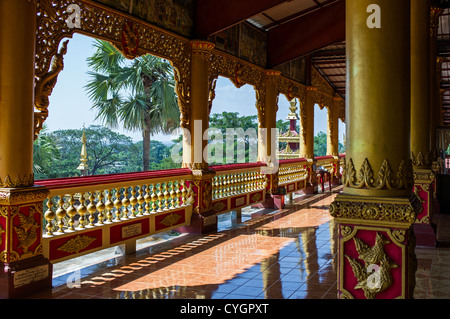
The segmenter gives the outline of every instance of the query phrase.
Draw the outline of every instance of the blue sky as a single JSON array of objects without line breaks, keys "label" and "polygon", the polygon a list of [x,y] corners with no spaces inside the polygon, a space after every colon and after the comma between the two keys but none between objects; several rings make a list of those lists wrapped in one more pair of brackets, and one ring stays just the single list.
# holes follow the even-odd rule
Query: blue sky
[{"label": "blue sky", "polygon": [[[61,129],[76,129],[93,124],[103,124],[95,119],[96,113],[91,109],[92,103],[88,98],[84,86],[89,78],[87,74],[88,69],[86,58],[92,55],[94,51],[92,44],[93,39],[84,35],[74,34],[73,38],[69,40],[67,53],[64,60],[64,70],[59,74],[58,81],[50,97],[49,116],[46,121],[49,131]],[[216,96],[212,108],[212,113],[237,112],[241,115],[256,115],[255,94],[252,86],[246,85],[238,89],[227,78],[219,77],[216,87]],[[322,110],[316,104],[315,111],[315,134],[320,131],[327,132],[327,114],[326,109]],[[280,95],[277,119],[285,120],[289,112],[289,104],[284,95]],[[117,132],[130,136],[135,141],[143,140],[140,132],[131,132],[118,129]],[[154,135],[153,139],[165,142],[172,140],[175,136],[167,135]],[[339,140],[342,141],[345,126],[339,121]]]}]

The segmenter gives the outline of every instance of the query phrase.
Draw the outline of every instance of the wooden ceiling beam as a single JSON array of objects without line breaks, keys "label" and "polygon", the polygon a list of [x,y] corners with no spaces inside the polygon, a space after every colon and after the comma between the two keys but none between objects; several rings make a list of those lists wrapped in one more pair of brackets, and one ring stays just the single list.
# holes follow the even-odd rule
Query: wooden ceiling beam
[{"label": "wooden ceiling beam", "polygon": [[345,40],[345,1],[338,1],[315,11],[309,14],[283,24],[268,31],[267,47],[268,53],[268,68],[273,67],[291,60],[311,53],[337,42]]},{"label": "wooden ceiling beam", "polygon": [[244,21],[254,16],[280,4],[286,2],[286,0],[197,0],[195,24],[195,33],[197,38],[204,38]]}]

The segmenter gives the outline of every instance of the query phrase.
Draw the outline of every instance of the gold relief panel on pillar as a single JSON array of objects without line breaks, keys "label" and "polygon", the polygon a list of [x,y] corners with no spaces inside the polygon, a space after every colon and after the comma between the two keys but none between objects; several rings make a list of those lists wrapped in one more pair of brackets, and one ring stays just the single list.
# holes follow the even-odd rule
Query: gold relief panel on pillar
[{"label": "gold relief panel on pillar", "polygon": [[378,227],[347,225],[340,225],[339,248],[339,268],[338,297],[342,299],[364,298],[369,299],[385,298],[390,299],[411,297],[415,284],[414,278],[415,260],[414,252],[409,248],[414,240],[412,231],[404,229],[393,229]]},{"label": "gold relief panel on pillar", "polygon": [[387,189],[395,190],[406,189],[411,189],[414,184],[412,164],[411,161],[406,161],[402,160],[397,171],[393,171],[387,159],[384,160],[376,177],[367,157],[364,161],[360,169],[359,168],[358,176],[353,161],[350,157],[348,160],[344,158],[344,169],[342,179],[344,186],[354,188],[360,189],[364,188],[376,190]]},{"label": "gold relief panel on pillar", "polygon": [[8,263],[28,258],[42,254],[42,248],[41,239],[42,235],[41,231],[42,227],[41,222],[41,213],[38,211],[43,208],[37,204],[32,205],[16,206],[0,206],[1,218],[2,222],[0,226],[3,231],[1,244],[2,250],[0,258],[0,262],[8,262]]}]

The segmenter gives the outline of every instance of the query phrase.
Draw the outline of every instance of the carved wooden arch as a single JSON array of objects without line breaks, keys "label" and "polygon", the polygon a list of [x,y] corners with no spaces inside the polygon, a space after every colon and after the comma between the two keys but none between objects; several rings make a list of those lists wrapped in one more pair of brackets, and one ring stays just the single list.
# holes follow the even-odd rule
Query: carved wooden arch
[{"label": "carved wooden arch", "polygon": [[[75,32],[102,40],[108,41],[121,51],[124,56],[131,59],[148,53],[170,61],[174,69],[177,95],[180,112],[180,127],[186,127],[189,123],[188,112],[190,104],[190,92],[191,70],[190,66],[191,56],[190,40],[154,26],[136,18],[116,10],[88,0],[41,0],[36,2],[37,8],[37,20],[35,70],[36,83],[43,82],[51,71],[51,65],[57,55],[60,42],[65,38],[71,38]],[[81,17],[80,27],[69,27],[66,21],[73,13],[67,10],[69,5],[78,6]],[[36,107],[40,112],[35,112],[35,137],[38,134],[43,122],[48,114],[47,105]],[[48,90],[35,92],[35,103],[52,89]]]}]

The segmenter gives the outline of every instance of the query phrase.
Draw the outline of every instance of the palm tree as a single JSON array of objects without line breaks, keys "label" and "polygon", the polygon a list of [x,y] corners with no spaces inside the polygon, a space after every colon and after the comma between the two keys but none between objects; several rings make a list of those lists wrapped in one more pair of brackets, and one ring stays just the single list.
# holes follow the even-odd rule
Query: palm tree
[{"label": "palm tree", "polygon": [[119,51],[109,42],[95,40],[94,45],[96,51],[93,56],[88,58],[88,66],[92,68],[94,72],[87,72],[92,78],[85,87],[93,104],[92,108],[97,110],[96,119],[100,119],[105,125],[113,129],[118,128],[120,124],[127,130],[134,131],[142,131],[143,139],[143,171],[149,170],[150,152],[150,136],[159,132],[168,133],[179,126],[180,113],[174,88],[173,70],[169,62],[147,54],[136,58],[132,61],[127,61]]}]

